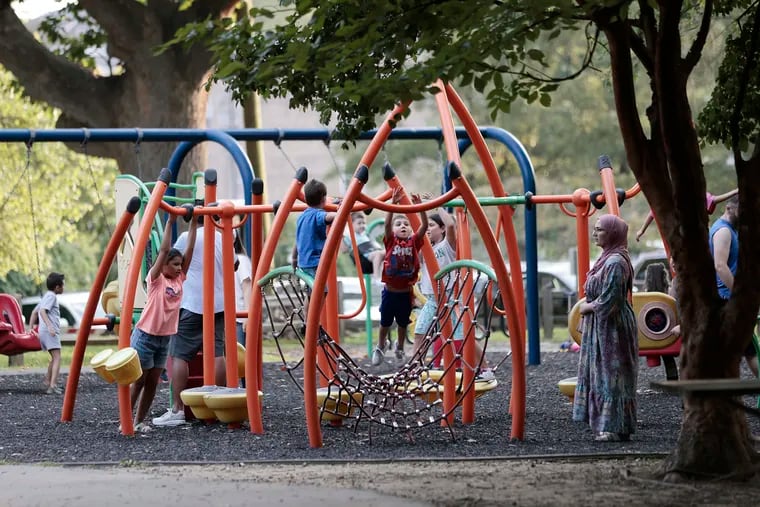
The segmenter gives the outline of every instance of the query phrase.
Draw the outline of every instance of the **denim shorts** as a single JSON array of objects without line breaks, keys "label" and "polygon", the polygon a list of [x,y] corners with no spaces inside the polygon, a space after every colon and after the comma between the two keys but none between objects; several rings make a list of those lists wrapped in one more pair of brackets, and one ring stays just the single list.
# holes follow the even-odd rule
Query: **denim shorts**
[{"label": "denim shorts", "polygon": [[[169,355],[174,358],[178,358],[188,362],[194,358],[202,348],[203,336],[203,316],[182,308],[180,312],[177,334],[171,336],[169,343]],[[215,357],[224,357],[224,312],[219,312],[214,315]]]},{"label": "denim shorts", "polygon": [[412,306],[412,292],[393,292],[383,288],[379,310],[381,315],[380,322],[381,327],[390,327],[395,319],[399,327],[405,328],[409,325]]},{"label": "denim shorts", "polygon": [[136,350],[140,361],[141,368],[145,371],[155,368],[163,369],[167,361],[170,336],[158,336],[149,334],[135,327],[130,338],[130,346]]},{"label": "denim shorts", "polygon": [[[423,307],[418,314],[415,326],[415,334],[425,335],[433,323],[437,320],[438,308],[435,295],[433,294],[426,294],[425,296],[427,299]],[[454,339],[461,340],[463,337],[462,322],[454,329]],[[453,326],[456,321],[456,315],[452,312],[451,318]]]},{"label": "denim shorts", "polygon": [[[312,279],[316,280],[316,274],[317,268],[315,267],[313,268],[300,268],[301,270],[302,271],[312,277]],[[310,296],[311,295],[312,289],[308,287],[307,288],[307,292]],[[324,292],[326,294],[328,293],[328,289],[327,285],[325,285]]]}]

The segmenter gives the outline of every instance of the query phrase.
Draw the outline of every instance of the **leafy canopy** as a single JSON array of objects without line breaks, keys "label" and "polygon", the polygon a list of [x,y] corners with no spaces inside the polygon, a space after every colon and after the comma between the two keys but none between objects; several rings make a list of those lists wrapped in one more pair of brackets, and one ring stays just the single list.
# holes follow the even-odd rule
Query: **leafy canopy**
[{"label": "leafy canopy", "polygon": [[[508,111],[510,103],[519,97],[549,105],[557,83],[543,72],[548,64],[547,56],[537,43],[544,31],[546,40],[554,40],[563,30],[577,27],[578,8],[572,1],[560,2],[508,0],[497,2],[483,0],[438,2],[411,0],[390,1],[343,0],[280,2],[288,10],[285,20],[268,29],[264,21],[271,22],[279,12],[268,8],[254,8],[234,23],[232,19],[188,25],[178,32],[173,42],[191,43],[211,39],[210,47],[218,61],[214,79],[225,81],[238,101],[253,89],[265,97],[289,97],[292,108],[314,108],[325,125],[334,120],[344,135],[351,137],[376,125],[376,116],[391,110],[398,101],[417,101],[434,90],[430,87],[438,78],[473,85],[479,93],[492,84],[486,97],[493,116],[499,111]],[[575,75],[576,68],[561,77]]]}]

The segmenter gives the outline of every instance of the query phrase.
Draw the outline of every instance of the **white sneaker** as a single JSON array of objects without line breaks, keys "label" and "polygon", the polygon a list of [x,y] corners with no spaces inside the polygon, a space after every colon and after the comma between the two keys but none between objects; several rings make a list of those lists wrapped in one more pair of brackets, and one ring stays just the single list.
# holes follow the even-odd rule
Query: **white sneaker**
[{"label": "white sneaker", "polygon": [[375,349],[372,356],[372,364],[373,366],[377,366],[381,364],[383,362],[384,358],[384,352],[379,348],[375,348]]},{"label": "white sneaker", "polygon": [[157,427],[173,427],[185,424],[185,416],[184,411],[173,412],[173,411],[170,407],[162,416],[158,417],[152,419],[152,424]]},{"label": "white sneaker", "polygon": [[486,382],[490,381],[495,380],[495,375],[492,369],[487,369],[481,370],[478,374],[475,379],[476,382]]}]

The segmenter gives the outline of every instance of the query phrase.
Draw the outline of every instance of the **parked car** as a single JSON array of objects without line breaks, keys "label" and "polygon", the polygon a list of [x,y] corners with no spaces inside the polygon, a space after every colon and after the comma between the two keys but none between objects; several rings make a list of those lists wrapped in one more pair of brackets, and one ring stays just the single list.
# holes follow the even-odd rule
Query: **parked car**
[{"label": "parked car", "polygon": [[[61,332],[68,334],[74,334],[78,331],[89,294],[88,292],[65,292],[58,295],[61,323]],[[41,298],[38,296],[25,297],[21,300],[22,312],[24,317],[25,323],[28,323],[32,312],[39,302]],[[101,318],[107,316],[98,301],[94,318]],[[93,326],[91,332],[96,331],[101,332],[106,330],[106,326],[103,325]]]},{"label": "parked car", "polygon": [[634,273],[633,274],[633,290],[637,292],[644,290],[646,270],[648,266],[657,263],[662,263],[665,269],[669,271],[669,264],[667,255],[664,250],[658,250],[654,251],[644,252],[635,257],[632,261]]}]

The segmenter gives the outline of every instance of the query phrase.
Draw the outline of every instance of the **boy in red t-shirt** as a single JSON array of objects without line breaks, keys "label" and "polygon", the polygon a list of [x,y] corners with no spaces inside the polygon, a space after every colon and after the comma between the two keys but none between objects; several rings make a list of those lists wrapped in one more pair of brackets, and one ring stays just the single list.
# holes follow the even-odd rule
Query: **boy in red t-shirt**
[{"label": "boy in red t-shirt", "polygon": [[[398,326],[398,338],[396,346],[395,355],[398,360],[404,360],[403,346],[407,336],[407,327],[410,322],[413,294],[413,286],[417,282],[420,266],[419,251],[423,243],[428,226],[428,219],[425,211],[420,211],[421,226],[413,233],[409,219],[403,215],[396,216],[390,211],[385,217],[385,257],[383,265],[382,281],[385,285],[382,292],[380,308],[381,319],[378,345],[372,356],[372,364],[376,366],[383,362],[385,350],[391,346],[388,337],[389,330],[395,318]],[[393,188],[392,201],[396,205],[401,201],[402,191],[400,187]],[[419,194],[412,194],[411,199],[414,204],[422,203]]]}]

